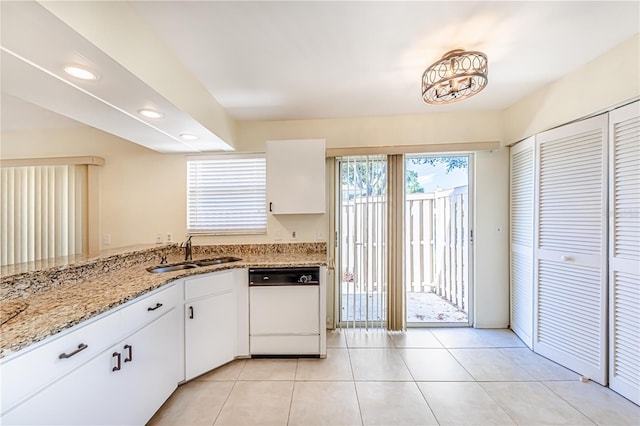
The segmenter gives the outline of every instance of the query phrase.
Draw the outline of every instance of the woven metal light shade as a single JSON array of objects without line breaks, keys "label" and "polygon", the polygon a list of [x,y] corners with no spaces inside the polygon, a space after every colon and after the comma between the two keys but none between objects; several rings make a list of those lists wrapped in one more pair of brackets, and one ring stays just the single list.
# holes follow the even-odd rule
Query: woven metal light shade
[{"label": "woven metal light shade", "polygon": [[458,101],[473,96],[486,87],[487,81],[488,64],[486,55],[481,52],[457,49],[447,53],[437,62],[428,67],[423,74],[422,81],[422,94],[424,102],[431,104],[446,104]]}]

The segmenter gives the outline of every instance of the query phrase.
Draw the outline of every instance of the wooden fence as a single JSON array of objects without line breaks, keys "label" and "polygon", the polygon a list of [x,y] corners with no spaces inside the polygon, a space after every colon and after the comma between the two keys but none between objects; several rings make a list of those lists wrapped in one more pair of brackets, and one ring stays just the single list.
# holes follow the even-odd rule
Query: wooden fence
[{"label": "wooden fence", "polygon": [[[411,194],[406,197],[405,214],[405,279],[407,292],[433,292],[463,311],[467,312],[468,298],[467,290],[468,278],[468,223],[469,217],[468,186],[425,194]],[[343,293],[372,294],[376,297],[386,292],[386,272],[384,259],[386,248],[386,204],[382,197],[357,198],[342,205],[341,266]]]},{"label": "wooden fence", "polygon": [[467,292],[468,276],[468,223],[469,217],[468,186],[426,194],[411,194],[407,196],[405,211],[405,281],[409,292],[434,292],[460,309],[466,312],[468,307],[468,296]]}]

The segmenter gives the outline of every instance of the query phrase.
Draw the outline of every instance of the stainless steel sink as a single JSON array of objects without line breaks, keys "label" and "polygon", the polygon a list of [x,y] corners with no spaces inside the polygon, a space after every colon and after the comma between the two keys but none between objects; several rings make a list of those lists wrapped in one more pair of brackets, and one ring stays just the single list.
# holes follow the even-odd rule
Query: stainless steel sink
[{"label": "stainless steel sink", "polygon": [[184,263],[172,265],[163,265],[146,268],[148,272],[155,273],[161,273],[192,269],[202,267],[221,264],[225,263],[234,262],[242,260],[241,258],[226,256],[228,257],[223,257],[208,259],[204,259],[195,261],[188,263]]},{"label": "stainless steel sink", "polygon": [[234,257],[218,257],[220,258],[206,259],[196,261],[192,262],[199,267],[208,266],[226,263],[239,261],[243,259],[235,257]]},{"label": "stainless steel sink", "polygon": [[177,265],[160,266],[150,267],[146,270],[153,273],[162,273],[196,268],[198,267],[198,265],[192,264],[179,264]]}]

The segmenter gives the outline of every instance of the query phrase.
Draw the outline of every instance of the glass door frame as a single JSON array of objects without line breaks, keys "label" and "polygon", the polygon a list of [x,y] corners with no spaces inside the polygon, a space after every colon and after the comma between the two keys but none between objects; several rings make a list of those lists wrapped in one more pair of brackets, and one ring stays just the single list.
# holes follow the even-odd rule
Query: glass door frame
[{"label": "glass door frame", "polygon": [[[475,194],[474,185],[475,157],[472,152],[430,152],[426,153],[413,153],[405,155],[405,168],[406,166],[406,157],[468,157],[468,212],[467,231],[464,237],[468,241],[467,256],[468,263],[466,276],[468,297],[467,302],[467,322],[409,322],[407,319],[406,285],[408,277],[404,277],[403,289],[405,296],[405,322],[406,328],[434,328],[457,327],[473,327],[474,322],[473,317],[475,296],[474,291],[475,286],[473,281],[474,273],[474,248],[473,239]],[[403,250],[403,267],[405,269],[406,255]],[[406,190],[403,194],[403,200],[406,205]],[[403,230],[406,226],[405,219],[403,216]],[[405,248],[404,239],[406,232],[403,236],[403,249]]]},{"label": "glass door frame", "polygon": [[[474,327],[475,284],[473,279],[475,275],[474,270],[474,264],[475,186],[474,182],[475,170],[475,156],[473,152],[428,152],[423,154],[435,157],[444,156],[468,156],[468,188],[469,196],[467,238],[469,242],[468,247],[468,266],[467,270],[468,294],[468,321],[451,323],[407,323],[406,318],[406,299],[403,303],[404,318],[405,328]],[[340,270],[341,264],[342,246],[339,226],[341,218],[340,208],[341,204],[339,187],[340,181],[340,158],[336,157],[331,159],[329,168],[333,181],[330,186],[333,193],[333,204],[330,215],[330,226],[331,226],[329,251],[333,260],[331,269],[333,287],[329,301],[333,300],[331,311],[331,318],[327,325],[336,329],[346,327],[346,322],[340,322],[341,304],[341,274]],[[406,276],[402,284],[402,291],[406,298]],[[402,237],[403,265],[404,269],[404,231]],[[364,322],[356,322],[355,326],[363,326]],[[406,203],[404,190],[403,188],[402,200]],[[401,222],[404,229],[404,216]],[[388,162],[390,156],[386,155]],[[417,155],[413,153],[406,155]]]}]

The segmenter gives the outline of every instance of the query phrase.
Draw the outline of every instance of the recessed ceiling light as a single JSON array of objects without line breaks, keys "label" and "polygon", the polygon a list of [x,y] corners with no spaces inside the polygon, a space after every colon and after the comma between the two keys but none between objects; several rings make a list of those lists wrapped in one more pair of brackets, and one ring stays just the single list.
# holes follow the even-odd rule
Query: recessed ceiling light
[{"label": "recessed ceiling light", "polygon": [[157,111],[149,109],[141,109],[137,112],[141,115],[148,118],[152,118],[156,119],[164,117],[164,114],[161,113]]},{"label": "recessed ceiling light", "polygon": [[189,133],[183,133],[179,135],[182,139],[189,140],[197,140],[198,138],[197,136]]},{"label": "recessed ceiling light", "polygon": [[63,69],[67,74],[79,79],[86,80],[98,80],[98,75],[84,68],[76,66],[67,66]]}]

